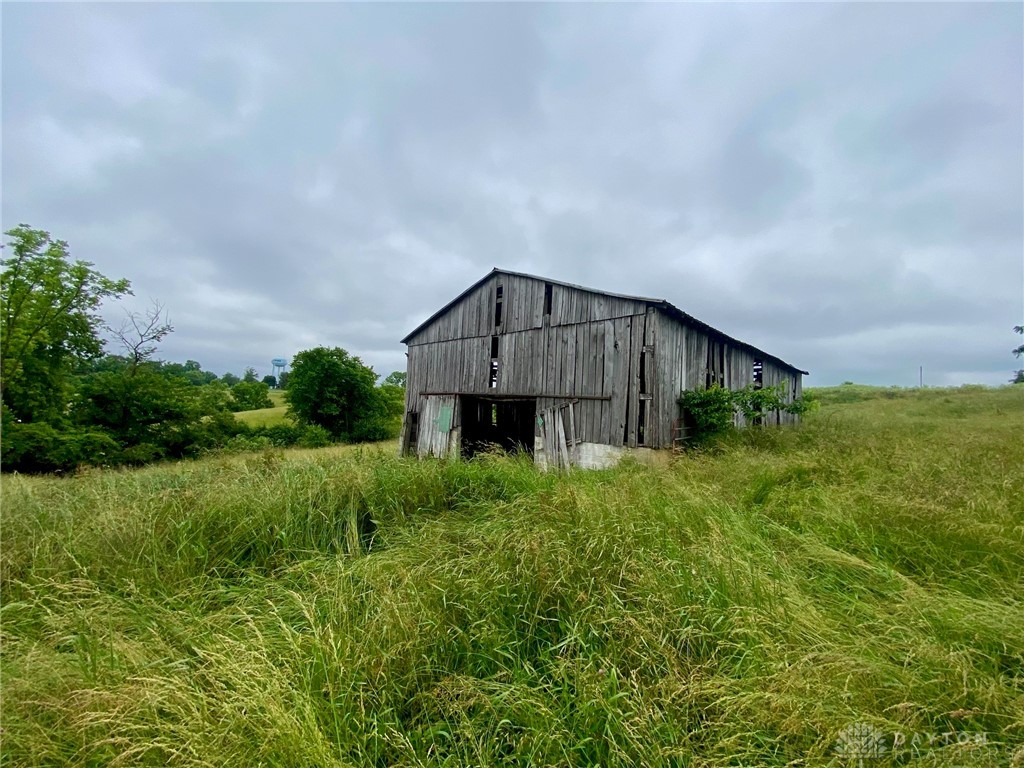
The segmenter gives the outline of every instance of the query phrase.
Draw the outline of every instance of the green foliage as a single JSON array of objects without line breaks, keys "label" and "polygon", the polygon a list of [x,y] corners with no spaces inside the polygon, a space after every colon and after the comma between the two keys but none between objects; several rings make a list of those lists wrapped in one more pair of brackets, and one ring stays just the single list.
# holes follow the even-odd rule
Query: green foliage
[{"label": "green foliage", "polygon": [[733,394],[730,390],[717,386],[713,386],[702,390],[683,391],[678,399],[684,422],[692,431],[692,438],[697,441],[702,441],[723,433],[732,427],[735,409]]},{"label": "green foliage", "polygon": [[404,371],[392,371],[383,381],[381,385],[398,387],[404,389],[405,389],[407,380],[407,373]]},{"label": "green foliage", "polygon": [[194,386],[205,386],[217,381],[217,375],[209,371],[203,371],[198,361],[188,360],[184,364],[160,361],[150,364],[159,368],[160,373],[166,376],[178,376],[185,379]]},{"label": "green foliage", "polygon": [[233,410],[240,411],[254,410],[273,407],[274,405],[269,396],[269,387],[266,383],[253,380],[244,380],[231,387],[231,406]]},{"label": "green foliage", "polygon": [[288,389],[288,384],[290,376],[290,371],[282,371],[279,376],[277,384],[279,389],[284,390]]},{"label": "green foliage", "polygon": [[[146,313],[128,313],[120,328],[105,327],[121,345],[123,353],[102,355],[98,309],[102,300],[128,293],[128,282],[106,279],[84,262],[72,262],[65,242],[51,240],[47,233],[22,226],[8,232],[11,257],[2,259],[3,273],[0,347],[3,393],[2,461],[4,471],[35,472],[68,471],[84,465],[140,464],[160,459],[192,456],[222,445],[246,430],[228,412],[228,407],[252,409],[272,406],[266,383],[257,382],[254,369],[247,369],[245,382],[226,375],[224,380],[236,382],[233,391],[193,359],[182,364],[152,360],[158,342],[173,330],[157,303]],[[291,434],[266,437],[275,444],[292,445],[303,439],[319,444],[321,435],[294,428]]]},{"label": "green foliage", "polygon": [[[5,477],[0,578],[4,638],[2,762],[9,765],[526,766],[840,766],[836,737],[852,723],[865,722],[889,734],[954,734],[878,760],[878,765],[995,767],[1019,764],[1024,732],[1020,669],[1024,669],[1024,474],[1024,388],[919,391],[823,407],[792,430],[741,430],[716,453],[690,453],[658,467],[631,463],[601,472],[541,473],[527,462],[490,456],[469,462],[408,461],[363,445],[301,454],[264,445],[261,453],[115,472],[92,471],[67,479]],[[960,735],[988,737],[981,746],[955,744]]]},{"label": "green foliage", "polygon": [[97,311],[103,300],[130,292],[128,280],[111,280],[93,269],[91,263],[71,260],[67,242],[52,239],[48,232],[21,225],[5,233],[9,239],[5,246],[10,255],[0,260],[3,272],[0,284],[0,382],[3,404],[22,422],[44,421],[55,424],[64,420],[71,389],[68,379],[76,361],[98,356],[103,345],[97,333],[102,323]]},{"label": "green foliage", "polygon": [[232,387],[242,381],[239,377],[229,372],[227,372],[220,377],[220,381],[230,387]]},{"label": "green foliage", "polygon": [[9,417],[4,419],[2,444],[0,442],[0,457],[5,471],[14,471],[26,473],[46,473],[71,471],[83,464],[106,464],[115,465],[122,462],[121,446],[107,434],[95,430],[56,429],[48,423],[20,423]]},{"label": "green foliage", "polygon": [[266,384],[270,389],[276,388],[277,384],[277,378],[273,375],[267,375],[262,378],[262,383]]},{"label": "green foliage", "polygon": [[229,453],[258,451],[270,448],[287,448],[291,447],[310,448],[317,448],[329,446],[334,442],[327,430],[315,425],[300,425],[293,423],[277,423],[277,424],[248,427],[244,426],[229,440],[224,443],[222,450]]},{"label": "green foliage", "polygon": [[781,381],[777,386],[758,388],[751,384],[740,390],[730,390],[715,386],[703,390],[683,391],[678,399],[684,421],[691,432],[690,438],[697,443],[705,442],[732,429],[736,412],[742,414],[749,425],[758,425],[766,415],[777,411],[800,415],[804,414],[816,406],[813,401],[797,398],[791,402],[787,401],[786,384]]},{"label": "green foliage", "polygon": [[303,429],[301,434],[296,442],[296,445],[303,448],[319,448],[328,446],[333,443],[330,433],[325,429],[317,425],[306,425]]},{"label": "green foliage", "polygon": [[211,413],[204,408],[210,401],[197,394],[196,389],[179,377],[166,377],[151,369],[139,368],[133,374],[130,370],[95,374],[82,379],[76,410],[77,422],[101,429],[131,453],[131,463],[141,463],[143,455],[150,460],[167,456],[177,457],[194,453],[202,437],[201,418]]},{"label": "green foliage", "polygon": [[257,373],[254,367],[248,367],[245,371],[243,377],[243,382],[254,383],[258,381]]},{"label": "green foliage", "polygon": [[[1024,383],[1024,369],[1020,369],[1015,372],[1014,376],[1010,381],[1011,384]],[[1024,345],[1020,345],[1013,350],[1014,356],[1018,358],[1024,356]],[[1018,325],[1013,328],[1014,332],[1020,334],[1024,334],[1024,326]]]},{"label": "green foliage", "polygon": [[302,423],[313,424],[325,429],[336,439],[348,442],[357,442],[387,439],[395,434],[393,427],[392,401],[375,384],[377,375],[357,357],[351,356],[344,349],[319,347],[298,353],[293,360],[287,395],[290,414]]}]

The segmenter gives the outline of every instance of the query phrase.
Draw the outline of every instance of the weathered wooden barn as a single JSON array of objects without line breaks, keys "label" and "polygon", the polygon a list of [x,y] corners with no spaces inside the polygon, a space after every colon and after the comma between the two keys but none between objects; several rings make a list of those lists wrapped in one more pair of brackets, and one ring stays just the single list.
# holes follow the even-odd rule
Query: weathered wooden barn
[{"label": "weathered wooden barn", "polygon": [[[673,447],[685,434],[685,423],[676,400],[682,391],[717,385],[738,390],[753,382],[766,387],[784,383],[787,400],[800,396],[804,371],[749,344],[737,340],[688,315],[665,300],[619,295],[496,268],[431,316],[401,341],[408,346],[406,405],[401,441],[403,455],[469,456],[490,446],[529,451],[541,466],[601,467],[614,463],[625,451]],[[783,411],[764,414],[767,423],[790,423],[797,418]]]}]

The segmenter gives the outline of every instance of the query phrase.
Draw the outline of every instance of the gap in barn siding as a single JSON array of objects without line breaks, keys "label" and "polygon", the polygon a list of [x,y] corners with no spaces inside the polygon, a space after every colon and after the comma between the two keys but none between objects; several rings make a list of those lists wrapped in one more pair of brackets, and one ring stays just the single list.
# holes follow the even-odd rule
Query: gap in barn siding
[{"label": "gap in barn siding", "polygon": [[416,448],[418,444],[419,434],[418,435],[419,414],[415,411],[409,411],[407,414],[407,420],[408,426],[406,452],[411,451],[416,454]]},{"label": "gap in barn siding", "polygon": [[498,359],[499,353],[499,336],[491,336],[491,354],[490,367],[489,388],[497,388],[499,367],[499,363]]},{"label": "gap in barn siding", "polygon": [[495,298],[494,321],[494,325],[496,329],[501,329],[503,318],[503,285],[499,283],[496,287]]}]

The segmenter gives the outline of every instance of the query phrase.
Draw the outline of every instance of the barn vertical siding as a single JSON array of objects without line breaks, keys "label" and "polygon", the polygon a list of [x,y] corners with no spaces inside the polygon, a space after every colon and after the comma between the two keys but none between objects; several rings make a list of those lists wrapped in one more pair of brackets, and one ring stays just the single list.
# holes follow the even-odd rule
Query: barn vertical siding
[{"label": "barn vertical siding", "polygon": [[[679,416],[677,398],[682,390],[703,389],[710,378],[733,390],[751,383],[755,351],[681,320],[648,301],[618,297],[530,277],[497,272],[489,276],[408,340],[406,411],[419,413],[418,445],[408,447],[420,455],[450,455],[459,431],[459,395],[536,397],[538,413],[572,400],[573,440],[615,446],[640,447],[639,416],[644,413],[643,447],[671,447],[675,436],[673,428]],[[785,380],[789,400],[801,393],[800,373],[765,359],[763,370],[765,387]],[[443,407],[453,407],[452,431],[442,439],[433,427]],[[492,338],[498,343],[498,374],[495,388],[490,386]],[[502,290],[502,323],[495,325],[495,301],[498,285]],[[796,419],[786,413],[772,416],[774,423],[791,423]],[[545,313],[545,288],[550,285],[551,313]],[[403,425],[403,446],[408,445],[408,425]],[[542,428],[537,426],[537,439],[542,439]]]}]

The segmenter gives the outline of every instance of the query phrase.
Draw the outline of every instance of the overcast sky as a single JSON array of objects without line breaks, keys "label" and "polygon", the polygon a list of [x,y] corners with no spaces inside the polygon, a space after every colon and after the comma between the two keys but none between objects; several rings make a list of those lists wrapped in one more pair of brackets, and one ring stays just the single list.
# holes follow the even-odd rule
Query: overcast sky
[{"label": "overcast sky", "polygon": [[272,4],[164,5],[2,4],[3,78],[3,228],[25,222],[69,241],[74,256],[133,283],[136,307],[158,298],[177,330],[160,348],[165,360],[195,359],[217,373],[253,367],[268,374],[271,359],[317,345],[343,346],[382,373],[405,367],[403,335],[495,265],[617,292],[665,298],[700,319],[811,371],[810,383],[916,384],[920,364],[927,384],[1005,383],[1015,366],[1013,325],[1024,322],[1024,19],[1021,4],[384,5]]}]

